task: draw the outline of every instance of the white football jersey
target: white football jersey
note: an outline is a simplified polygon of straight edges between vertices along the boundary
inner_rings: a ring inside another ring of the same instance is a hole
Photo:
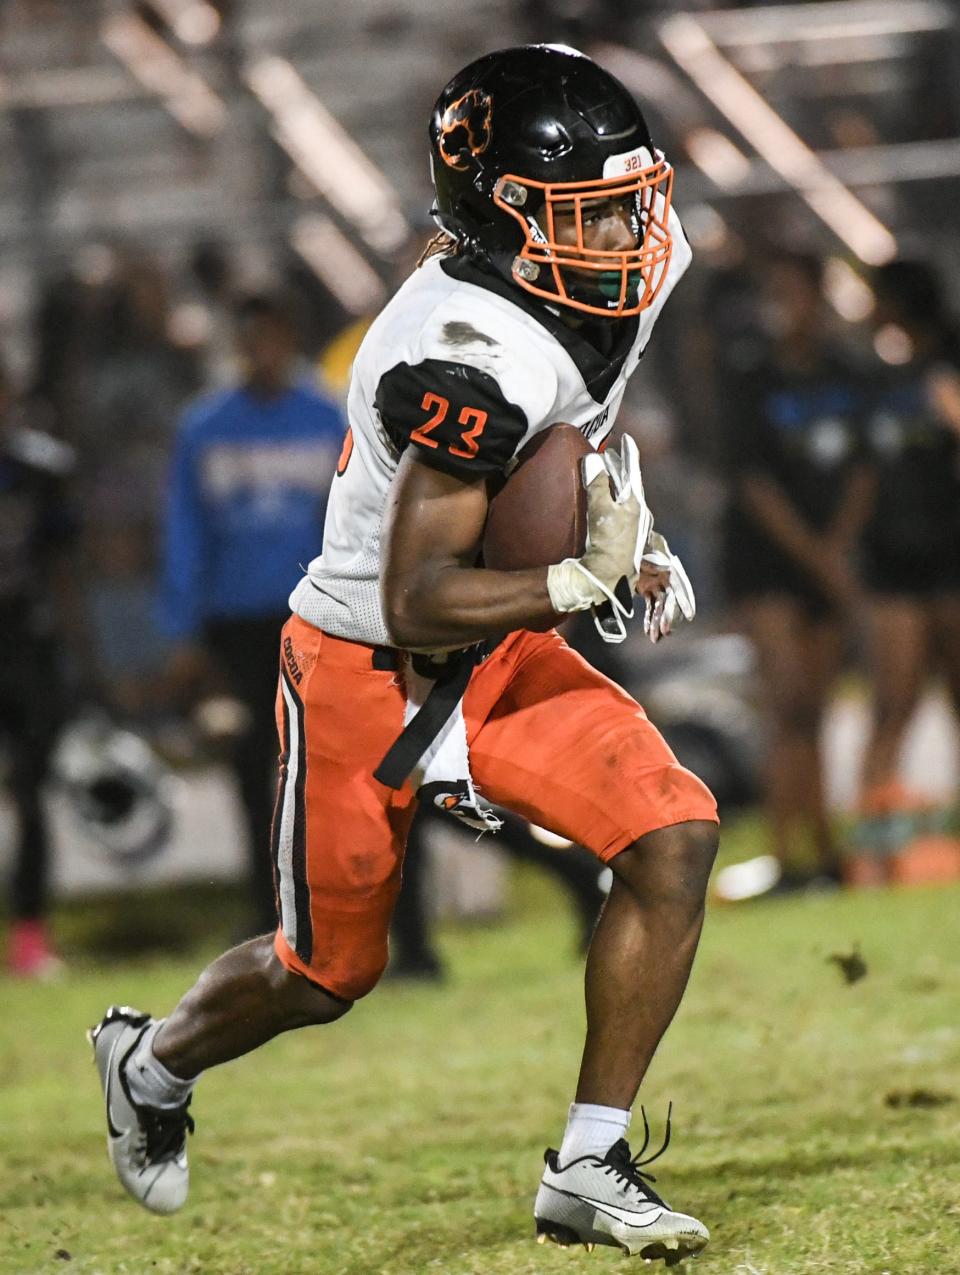
[[[517,454],[534,435],[560,422],[575,425],[596,448],[614,425],[629,377],[635,371],[661,309],[692,257],[679,220],[671,209],[672,254],[668,274],[652,306],[634,317],[606,323],[611,348],[602,354],[549,306],[465,257],[433,256],[413,273],[372,324],[357,353],[348,396],[349,431],[328,501],[322,550],[290,597],[291,607],[304,620],[337,636],[376,645],[391,644],[380,602],[381,530],[390,487],[403,449],[414,445],[424,462],[465,477],[510,473]]]

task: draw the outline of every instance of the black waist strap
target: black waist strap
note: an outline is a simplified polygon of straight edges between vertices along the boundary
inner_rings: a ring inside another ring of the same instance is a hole
[[[496,645],[496,641],[488,641],[448,655],[442,663],[428,656],[414,655],[412,659],[414,668],[420,675],[436,679],[422,706],[393,743],[374,772],[374,778],[391,789],[400,789],[424,754],[443,728],[466,691],[473,669],[489,655]]]

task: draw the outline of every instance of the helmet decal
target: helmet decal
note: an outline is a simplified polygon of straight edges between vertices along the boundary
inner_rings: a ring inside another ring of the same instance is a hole
[[[458,169],[466,168],[470,158],[481,154],[489,147],[492,137],[492,98],[481,89],[477,88],[470,91],[447,107],[441,119],[438,147],[442,159],[448,166]]]
[[[605,179],[643,171],[654,165],[657,157],[644,145],[625,153],[607,156],[604,162],[602,175]]]

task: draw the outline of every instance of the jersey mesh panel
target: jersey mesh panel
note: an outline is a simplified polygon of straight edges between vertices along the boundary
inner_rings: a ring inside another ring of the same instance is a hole
[[[315,580],[308,576],[300,582],[291,597],[291,608],[305,621],[333,635],[374,645],[391,645],[391,640],[383,616],[380,602],[379,575],[380,564],[378,527],[377,535],[367,543],[360,555],[347,567],[340,569],[336,578],[318,576]]]

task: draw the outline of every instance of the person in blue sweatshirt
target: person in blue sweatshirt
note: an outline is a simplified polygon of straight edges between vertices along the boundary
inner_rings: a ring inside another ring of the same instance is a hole
[[[274,712],[279,632],[289,613],[288,596],[302,574],[302,567],[319,553],[327,496],[344,439],[345,423],[338,405],[303,374],[294,312],[279,295],[257,294],[241,301],[236,314],[237,348],[241,366],[239,383],[200,398],[188,406],[178,432],[169,478],[160,597],[161,623],[174,644],[167,671],[171,698],[182,703],[208,701],[223,693],[243,707],[233,722],[231,758],[248,831],[253,933],[271,930],[277,925],[269,837],[277,769],[277,737]]]

